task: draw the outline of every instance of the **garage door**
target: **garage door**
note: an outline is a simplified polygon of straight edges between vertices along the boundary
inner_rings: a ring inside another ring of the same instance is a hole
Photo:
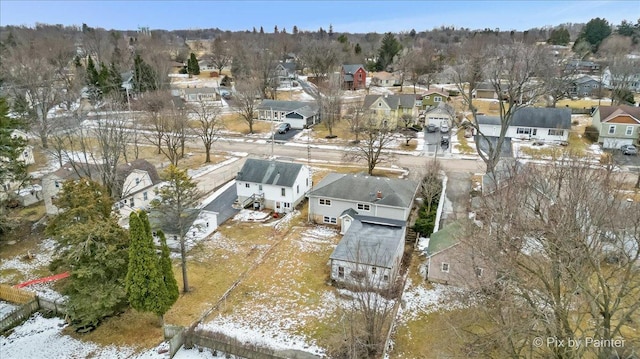
[[[629,139],[609,138],[605,138],[603,141],[603,148],[616,149],[617,149],[624,145],[632,145],[633,143],[633,139]]]

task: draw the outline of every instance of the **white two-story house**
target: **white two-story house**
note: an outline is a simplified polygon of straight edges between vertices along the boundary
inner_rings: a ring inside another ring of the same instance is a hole
[[[269,208],[278,213],[287,213],[292,211],[305,197],[311,186],[310,171],[308,167],[300,164],[270,160],[249,159],[245,163],[236,178],[238,201],[243,208],[250,206],[255,209]]]
[[[155,196],[155,190],[161,182],[156,169],[152,164],[143,159],[138,159],[125,164],[119,165],[116,170],[115,197],[117,198],[115,206],[125,218],[131,210],[140,209],[146,209]],[[97,182],[101,181],[99,165],[93,165],[79,164],[74,167],[69,164],[66,164],[56,171],[43,176],[42,183],[46,214],[57,214],[59,210],[53,203],[53,201],[61,189],[64,181],[77,179],[83,177],[88,177]]]

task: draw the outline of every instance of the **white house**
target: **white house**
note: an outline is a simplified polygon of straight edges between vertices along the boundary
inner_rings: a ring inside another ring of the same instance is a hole
[[[320,122],[319,109],[317,103],[313,102],[290,101],[268,100],[264,100],[257,106],[258,116],[259,120],[271,121],[289,123],[293,129],[302,129],[310,127]]]
[[[182,98],[187,102],[209,102],[220,101],[220,97],[218,93],[218,88],[204,87],[199,88],[193,87],[195,88],[185,88],[180,90]]]
[[[275,75],[277,76],[278,85],[282,87],[292,87],[293,81],[297,79],[296,64],[293,62],[281,62],[276,65],[275,71]]]
[[[602,78],[602,83],[605,87],[610,89],[619,84],[624,83],[626,88],[636,93],[640,93],[640,70],[628,74],[622,75],[613,75],[608,67],[603,71]]]
[[[311,187],[310,171],[308,167],[300,164],[276,161],[272,160],[247,159],[241,170],[236,177],[236,186],[239,203],[244,207],[251,205],[255,209],[269,208],[278,213],[289,213],[304,199],[306,194]]]
[[[541,140],[547,142],[564,142],[568,140],[569,132],[571,128],[571,110],[568,108],[541,108],[525,107],[517,110],[513,115],[512,121],[506,132],[506,137],[509,138]],[[476,117],[479,129],[485,136],[496,137],[500,136],[501,122],[499,116],[491,116],[481,115]]]
[[[385,178],[365,175],[330,173],[315,186],[308,194],[309,202],[309,220],[321,223],[346,227],[349,220],[344,214],[353,211],[359,215],[406,221],[409,217],[418,188],[418,183],[410,180]]]
[[[449,105],[445,103],[441,103],[436,107],[434,107],[427,110],[424,115],[424,124],[427,125],[432,124],[438,127],[444,124],[446,124],[451,127],[453,122],[454,113],[455,113],[454,109]]]
[[[115,190],[119,199],[116,203],[115,206],[123,216],[127,216],[131,210],[140,209],[146,209],[155,196],[155,190],[161,181],[155,168],[152,164],[143,159],[138,159],[128,163],[119,165],[116,170],[116,186]],[[43,176],[42,181],[43,195],[47,214],[57,214],[59,210],[53,203],[53,201],[61,189],[64,181],[69,180],[74,180],[83,177],[89,177],[95,181],[100,182],[100,168],[96,165],[77,164],[74,169],[68,162],[56,171]]]
[[[406,221],[387,219],[376,217],[354,215],[344,236],[330,256],[331,278],[334,282],[347,285],[358,285],[380,289],[386,289],[393,284],[398,273],[403,255],[406,231]]]
[[[17,160],[23,162],[28,165],[35,163],[33,152],[33,147],[27,144],[17,158]],[[15,129],[11,132],[10,136],[13,138],[20,138],[24,140],[24,141],[28,141],[28,135],[23,131]]]

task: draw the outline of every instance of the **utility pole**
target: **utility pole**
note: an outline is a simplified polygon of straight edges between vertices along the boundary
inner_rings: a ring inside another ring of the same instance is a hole
[[[272,138],[271,145],[272,143],[271,150],[271,158],[274,159],[274,151],[275,133],[275,120],[273,110],[274,109],[270,108],[270,112],[272,124]]]

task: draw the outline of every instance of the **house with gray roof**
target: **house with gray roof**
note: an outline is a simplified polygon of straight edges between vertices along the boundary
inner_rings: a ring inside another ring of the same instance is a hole
[[[584,75],[576,78],[572,81],[568,91],[570,96],[575,96],[580,97],[591,96],[597,94],[599,90],[602,87],[600,81],[597,80],[590,76]]]
[[[293,129],[301,129],[308,128],[320,122],[319,108],[318,104],[314,102],[292,101],[270,100],[264,100],[257,106],[258,116],[259,120],[289,123]]]
[[[348,90],[355,90],[367,88],[366,87],[367,72],[362,64],[346,64],[341,67],[340,77],[343,89]]]
[[[370,216],[361,216],[351,213],[353,216],[343,237],[330,256],[331,276],[332,281],[345,285],[361,285],[378,289],[387,289],[394,283],[399,271],[404,249],[406,230],[406,221],[388,219]]]
[[[248,158],[236,178],[238,202],[242,207],[250,206],[255,209],[269,208],[278,213],[287,213],[292,211],[305,197],[311,186],[310,170],[307,166],[296,163]]]
[[[218,88],[208,87],[188,87],[180,90],[183,99],[187,102],[209,102],[220,101],[219,91]]]
[[[571,128],[571,110],[568,108],[545,108],[523,107],[514,112],[512,120],[506,132],[506,137],[529,140],[539,140],[547,142],[566,142]],[[479,115],[477,118],[477,123],[479,127],[479,131],[486,136],[493,137],[499,137],[501,128],[501,122],[500,117],[496,116]]]
[[[407,220],[412,209],[415,196],[418,190],[418,182],[404,179],[396,179],[357,174],[330,173],[324,178],[308,193],[309,203],[309,220],[314,222],[335,225],[341,227],[345,225],[340,218],[348,209],[355,211],[360,215],[403,221]]]
[[[296,64],[293,62],[281,62],[276,65],[275,74],[277,78],[279,86],[286,87],[290,87],[297,78]]]
[[[380,126],[385,126],[388,128],[393,129],[397,128],[402,119],[403,115],[410,115],[413,121],[417,118],[418,110],[416,103],[417,96],[410,94],[395,94],[393,95],[386,94],[382,95],[366,95],[364,101],[363,108],[369,111],[375,116]]]

